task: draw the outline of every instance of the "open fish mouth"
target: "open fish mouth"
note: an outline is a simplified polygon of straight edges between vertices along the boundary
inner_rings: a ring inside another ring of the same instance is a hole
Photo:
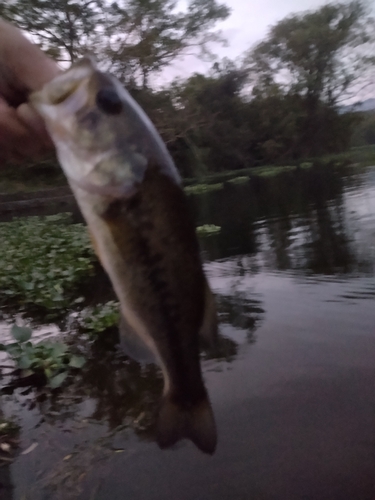
[[[30,98],[31,103],[37,108],[42,104],[57,105],[61,104],[73,94],[82,84],[86,82],[92,73],[95,63],[91,58],[85,57],[74,65],[74,72],[69,70],[66,72],[60,74],[40,91],[34,92]]]

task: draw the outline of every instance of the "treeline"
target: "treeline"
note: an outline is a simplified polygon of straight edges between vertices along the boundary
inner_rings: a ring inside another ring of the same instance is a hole
[[[354,129],[351,141],[351,146],[362,146],[375,145],[375,109],[370,111],[364,112],[361,113],[359,122]]]
[[[196,74],[185,80],[176,80],[162,90],[154,88],[155,77],[177,59],[192,50],[201,57],[205,57],[214,42],[220,43],[220,34],[214,31],[216,23],[229,16],[229,9],[215,0],[189,0],[185,11],[178,11],[173,0],[121,0],[111,3],[104,0],[0,0],[0,14],[29,32],[42,48],[58,60],[72,62],[86,52],[94,53],[102,66],[118,76],[154,121],[183,175],[188,177],[226,170],[246,168],[269,163],[275,164],[342,151],[349,147],[354,127],[358,127],[361,115],[354,113],[340,113],[341,102],[370,82],[375,63],[373,47],[375,30],[373,21],[364,3],[360,0],[325,5],[318,10],[289,16],[271,27],[265,39],[250,49],[237,61],[226,60],[215,63],[208,74]]]

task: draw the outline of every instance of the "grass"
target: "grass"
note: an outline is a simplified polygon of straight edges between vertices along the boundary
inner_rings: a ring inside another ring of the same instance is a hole
[[[349,150],[349,151],[342,153],[331,155],[324,156],[322,160],[341,162],[341,163],[346,162],[346,164],[351,164],[352,166],[356,166],[359,164],[362,166],[368,166],[375,165],[375,145],[370,146],[354,147]]]

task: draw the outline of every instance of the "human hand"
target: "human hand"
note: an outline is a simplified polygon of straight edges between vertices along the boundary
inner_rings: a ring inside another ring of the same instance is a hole
[[[21,159],[34,159],[46,152],[52,150],[53,146],[46,131],[42,120],[36,112],[27,102],[28,97],[31,92],[39,89],[58,74],[59,70],[55,62],[50,59],[36,46],[27,40],[17,28],[0,19],[0,162]]]

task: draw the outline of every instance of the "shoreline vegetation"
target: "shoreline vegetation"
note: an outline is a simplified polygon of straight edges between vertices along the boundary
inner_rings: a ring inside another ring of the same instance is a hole
[[[197,57],[209,54],[216,44],[226,42],[215,30],[215,26],[230,16],[230,8],[218,0],[187,1],[188,8],[180,11],[180,6],[165,0],[154,3],[124,1],[123,8],[105,2],[71,3],[61,0],[43,2],[14,0],[0,3],[0,16],[31,34],[35,42],[55,59],[72,63],[88,52],[93,52],[99,64],[104,62],[151,119],[173,158],[189,191],[190,186],[229,182],[233,184],[247,183],[246,177],[268,177],[297,168],[309,168],[309,164],[331,162],[358,163],[358,151],[372,150],[370,162],[375,162],[375,113],[372,107],[361,107],[359,102],[349,106],[344,103],[372,81],[374,58],[368,57],[368,45],[374,42],[373,21],[367,3],[363,0],[323,5],[318,9],[290,14],[270,27],[265,37],[246,49],[237,60],[221,59],[212,52],[212,67],[204,73],[195,73],[187,77],[180,76],[160,87],[152,82],[175,61],[185,55],[188,48],[201,47]],[[25,165],[5,165],[0,168],[0,193],[29,192],[68,185],[54,156],[42,162]],[[348,150],[351,146],[373,145],[368,148]],[[76,30],[70,30],[72,21]]]
[[[341,153],[326,155],[321,157],[304,159],[291,162],[287,165],[265,165],[227,171],[183,179],[184,189],[187,194],[198,194],[223,188],[225,182],[236,185],[248,182],[251,177],[273,177],[282,173],[298,170],[308,169],[315,165],[329,168],[333,166],[369,166],[375,164],[375,145],[369,145],[358,147],[354,147],[347,151]],[[68,188],[67,182],[60,168],[52,158],[43,162],[27,165],[6,165],[0,168],[0,202],[9,201],[13,199],[12,195],[16,196],[23,193],[33,193],[42,195],[44,191],[61,188]]]
[[[118,323],[118,304],[105,278],[90,244],[84,224],[75,222],[70,212],[53,215],[20,217],[0,224],[0,239],[4,242],[3,255],[0,265],[0,318],[10,325],[15,315],[28,325],[56,322],[73,336],[64,337],[63,341],[76,343],[75,332],[84,336],[82,347],[84,352],[88,343],[95,342],[104,334],[115,330]],[[314,168],[322,172],[346,168],[359,169],[368,165],[375,165],[375,147],[354,148],[346,153],[283,166],[266,166],[227,172],[185,181],[185,190],[188,195],[198,195],[248,184],[258,177],[275,186],[288,184],[288,179],[276,180],[278,175],[295,175]],[[83,369],[85,357],[80,350],[68,354],[68,348],[62,347],[58,352],[48,339],[35,343],[30,340],[30,330],[25,340],[14,337],[13,342],[0,345],[0,351],[5,351],[14,368],[10,375],[12,384],[42,384],[47,390],[54,389],[64,384],[72,369],[77,370]],[[220,238],[221,226],[210,222],[195,227],[200,239]],[[89,290],[106,290],[99,298]]]

